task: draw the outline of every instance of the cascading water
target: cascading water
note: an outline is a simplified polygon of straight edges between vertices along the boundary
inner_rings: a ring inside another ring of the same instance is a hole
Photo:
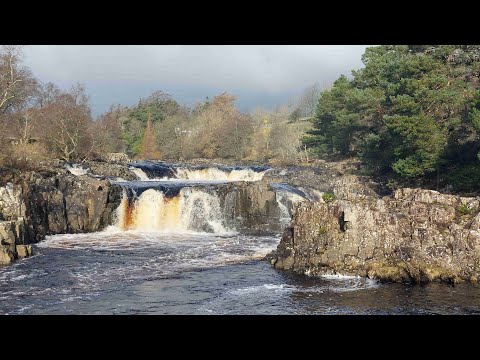
[[[132,172],[137,176],[140,181],[148,181],[150,180],[148,176],[143,170],[139,168],[131,167]]]
[[[121,203],[117,211],[116,227],[122,230],[133,230],[151,232],[207,232],[220,234],[229,232],[224,224],[223,215],[220,206],[219,198],[205,191],[186,187],[181,189],[177,195],[172,197],[168,197],[161,191],[154,189],[149,189],[145,191],[137,198],[130,199],[125,191]]]
[[[260,181],[264,177],[265,171],[258,172],[251,169],[245,169],[226,171],[216,168],[197,169],[181,168],[177,168],[175,174],[177,179],[200,181],[248,181],[246,182],[255,181]]]
[[[269,168],[265,167],[237,167],[217,166],[213,167],[191,166],[183,166],[158,162],[141,162],[131,164],[130,168],[140,180],[120,184],[124,189],[123,200],[117,211],[116,229],[149,232],[174,232],[178,233],[197,232],[220,234],[233,231],[280,232],[289,222],[294,209],[299,202],[307,200],[306,194],[285,184],[271,184],[267,186],[260,182]],[[257,182],[262,185],[248,184]]]
[[[291,219],[291,210],[288,210],[296,207],[295,206],[301,202],[305,201],[305,198],[297,194],[289,192],[282,190],[277,190],[276,193],[277,204],[278,204],[281,214],[280,220],[284,225],[288,225],[288,223]]]
[[[137,176],[140,181],[195,181],[200,182],[229,181],[241,181],[250,182],[262,180],[269,168],[265,167],[237,167],[217,166],[211,167],[189,166],[188,167],[172,164],[149,162],[140,162],[131,164],[130,168]]]
[[[66,169],[72,174],[76,176],[80,176],[88,174],[90,171],[90,169],[82,166],[83,165],[77,164],[73,164],[71,165],[67,163],[65,166]]]

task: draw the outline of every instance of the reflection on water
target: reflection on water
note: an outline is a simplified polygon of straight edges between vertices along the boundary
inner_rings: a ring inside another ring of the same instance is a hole
[[[480,287],[465,283],[454,287],[443,284],[430,284],[423,286],[395,284],[380,284],[371,280],[353,277],[336,277],[314,278],[276,271],[266,262],[259,259],[277,246],[279,237],[259,237],[234,234],[181,234],[118,232],[53,236],[36,246],[37,255],[0,269],[0,314],[241,314],[480,314]]]

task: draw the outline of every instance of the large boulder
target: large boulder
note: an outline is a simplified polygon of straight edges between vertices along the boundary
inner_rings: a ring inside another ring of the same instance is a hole
[[[403,189],[396,192],[393,197],[358,199],[354,201],[348,200],[337,200],[330,203],[305,203],[299,206],[290,229],[285,233],[276,251],[270,255],[271,262],[277,269],[290,269],[295,272],[315,275],[332,274],[358,275],[388,281],[396,281],[420,282],[437,280],[455,282],[466,280],[476,280],[480,274],[480,226],[479,199],[440,194],[436,191],[416,189]]]

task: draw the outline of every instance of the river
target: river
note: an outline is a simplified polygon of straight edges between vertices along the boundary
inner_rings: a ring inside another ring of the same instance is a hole
[[[219,200],[215,194],[216,186],[227,181],[258,181],[265,169],[237,169],[237,174],[224,170],[202,169],[196,172],[181,170],[182,179],[158,176],[158,171],[149,173],[140,167],[136,170],[142,176],[141,181],[133,183],[119,181],[126,189],[115,223],[100,233],[54,235],[34,246],[35,256],[18,261],[12,265],[0,268],[0,314],[311,314],[480,314],[480,286],[468,284],[450,285],[435,283],[424,285],[382,284],[373,280],[355,277],[333,276],[317,278],[276,271],[262,258],[275,248],[280,240],[280,234],[265,232],[251,233],[239,231],[225,216],[227,202]],[[287,213],[292,204],[301,200],[300,194],[294,193],[287,196],[284,190],[277,199],[279,211],[278,221],[288,223]]]

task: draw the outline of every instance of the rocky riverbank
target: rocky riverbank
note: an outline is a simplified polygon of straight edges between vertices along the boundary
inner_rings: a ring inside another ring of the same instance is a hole
[[[433,190],[411,189],[399,189],[391,196],[379,198],[366,196],[362,197],[343,198],[326,203],[322,201],[300,205],[290,227],[286,229],[278,248],[268,258],[275,268],[310,275],[337,274],[363,276],[384,281],[403,282],[413,282],[444,281],[453,283],[467,281],[477,282],[480,275],[480,198],[470,198],[442,194]]]
[[[0,169],[0,264],[7,264],[19,258],[32,255],[32,244],[44,239],[48,235],[67,233],[79,233],[99,231],[114,223],[115,210],[121,205],[124,192],[123,186],[137,186],[123,181],[135,181],[140,179],[126,164],[90,161],[78,166],[59,161],[51,161],[40,166],[34,171],[20,171],[12,169]],[[227,224],[233,228],[243,232],[273,232],[278,233],[282,231],[284,224],[279,220],[289,216],[294,203],[286,198],[281,205],[277,198],[280,192],[272,187],[269,180],[250,182],[231,182],[217,186],[207,191],[214,191]],[[178,191],[173,184],[169,191],[178,192],[183,185],[177,185]],[[144,183],[143,186],[148,188],[155,185]],[[140,193],[137,187],[135,197]]]
[[[368,177],[358,175],[352,169],[356,164],[347,162],[337,163],[318,162],[315,166],[274,168],[267,171],[262,181],[248,182],[234,182],[214,187],[220,206],[232,227],[244,232],[281,232],[283,228],[279,219],[294,213],[292,223],[285,231],[277,250],[267,258],[275,268],[310,275],[336,274],[364,276],[385,281],[407,282],[445,281],[454,283],[467,280],[477,282],[480,274],[480,198],[446,195],[432,190],[412,189],[400,189],[388,196],[386,189]],[[112,180],[138,181],[139,177],[124,164],[93,161],[74,168],[60,161],[46,163],[34,171],[19,171],[0,168],[0,264],[10,263],[16,259],[32,255],[32,245],[50,234],[92,232],[101,230],[112,223],[117,209],[122,201],[124,190],[120,184],[112,184]],[[278,199],[283,185],[290,185],[312,201],[286,201],[282,207]],[[328,193],[336,194],[334,198],[322,196]]]
[[[98,231],[110,223],[112,215],[121,200],[121,190],[113,188],[108,180],[98,179],[88,176],[75,176],[58,164],[51,164],[42,169],[24,172],[8,169],[0,169],[0,264],[10,263],[16,259],[32,255],[31,245],[43,239],[46,235],[62,233],[76,233]]]

